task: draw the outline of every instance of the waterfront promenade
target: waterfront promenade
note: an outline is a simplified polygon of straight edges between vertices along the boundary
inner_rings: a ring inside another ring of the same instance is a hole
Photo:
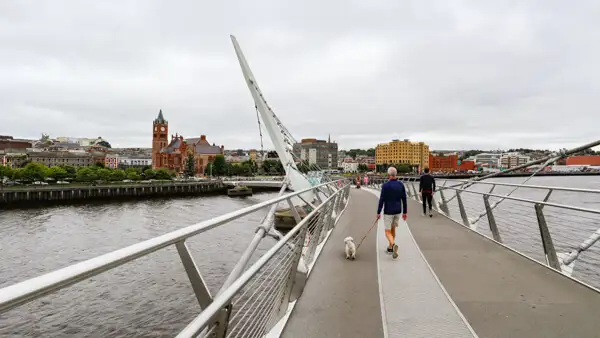
[[[352,236],[358,241],[374,222],[378,191],[364,188],[359,190],[352,189],[349,206],[324,248],[322,256],[317,262],[309,280],[283,332],[282,337],[522,337],[598,337],[597,315],[600,311],[600,296],[598,292],[576,282],[559,273],[509,250],[437,213],[431,218],[420,216],[420,204],[409,200],[409,219],[399,227],[397,242],[400,248],[400,258],[394,262],[385,252],[386,243],[381,222],[367,238],[359,250],[356,261],[345,261],[343,254],[343,237]]]

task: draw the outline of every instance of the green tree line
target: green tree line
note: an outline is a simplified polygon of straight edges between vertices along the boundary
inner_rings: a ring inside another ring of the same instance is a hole
[[[70,180],[79,182],[106,181],[112,181],[152,179],[167,180],[171,179],[175,176],[174,172],[163,168],[156,170],[150,169],[128,168],[124,170],[106,168],[102,165],[97,165],[77,168],[72,166],[59,166],[47,167],[40,163],[30,162],[23,168],[12,168],[5,166],[0,166],[0,178],[6,178],[14,180],[29,181],[42,181],[48,179],[52,179],[57,181],[64,180]]]
[[[409,173],[413,171],[413,166],[409,164],[387,164],[377,165],[376,168],[377,172],[387,172],[388,168],[392,166],[396,168],[398,173]]]
[[[346,150],[346,154],[354,159],[356,159],[356,157],[360,155],[364,155],[372,157],[376,156],[375,155],[375,150],[374,148],[370,148],[368,149],[351,149],[347,151]]]

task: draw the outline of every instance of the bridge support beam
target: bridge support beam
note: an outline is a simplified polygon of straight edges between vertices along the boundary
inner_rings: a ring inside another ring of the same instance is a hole
[[[467,214],[459,191],[456,191],[456,196],[459,207],[460,214],[463,222],[463,225],[467,227],[471,227],[470,226]]]
[[[549,231],[547,225],[543,211],[543,204],[536,203],[534,207],[536,212],[540,233],[541,238],[546,259],[547,265],[554,269],[558,271],[562,271],[560,265],[552,239]]]
[[[202,277],[198,268],[184,240],[176,243],[176,247],[182,262],[191,284],[195,295],[201,308],[204,309],[212,302],[212,297],[208,288]]]
[[[486,213],[488,220],[489,227],[495,241],[502,243],[502,240],[498,229],[496,223],[492,208],[491,207],[489,203],[489,195],[484,195],[483,198],[486,211]]]

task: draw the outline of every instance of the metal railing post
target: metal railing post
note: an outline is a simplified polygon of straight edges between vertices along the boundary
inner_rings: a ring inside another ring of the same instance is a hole
[[[187,274],[198,302],[202,309],[206,308],[212,301],[212,297],[208,288],[205,283],[195,262],[184,240],[180,241],[175,244],[185,270]]]
[[[415,180],[412,184],[412,186],[415,198],[417,202],[421,202],[421,197],[419,193],[418,192],[417,187],[416,189],[415,185],[417,181],[417,178],[415,178]]]
[[[407,196],[408,198],[412,198],[413,197],[412,190],[410,186],[410,179],[407,180],[403,182],[406,188]]]
[[[288,205],[296,223],[297,224],[301,222],[301,218],[296,208],[291,200],[291,199],[288,198],[286,201],[287,201]]]
[[[460,214],[463,222],[464,226],[468,227],[470,226],[469,223],[468,216],[467,216],[461,196],[460,197],[461,193],[458,191],[456,191],[456,197],[458,202]]]
[[[319,194],[319,190],[315,188],[314,190],[313,188],[313,192],[316,198],[319,202],[319,204],[323,203],[323,201],[320,195]]]
[[[444,194],[443,189],[444,191],[443,187],[440,190],[439,188],[440,197],[442,201],[441,206],[438,207],[438,210],[444,213],[449,216],[450,216],[448,206],[447,201]],[[446,181],[445,181],[443,186],[448,182]]]
[[[333,212],[335,212],[335,217],[334,222],[333,222],[331,227],[329,228],[333,228],[333,224],[335,224],[335,218],[336,220],[339,215],[341,210],[342,191],[341,193],[337,194],[333,202],[332,203],[333,207],[332,216],[333,218]]]
[[[326,211],[324,223],[322,227],[320,237],[319,235],[319,240],[318,244],[322,243],[327,233],[332,227],[332,217],[333,205],[330,201],[326,207],[325,206]]]
[[[294,288],[297,277],[298,271],[298,267],[305,241],[306,233],[307,233],[308,223],[306,223],[298,234],[298,237],[294,247],[294,258],[292,262],[286,283],[284,293],[282,297],[280,306],[279,311],[281,317],[287,311],[289,303],[292,299],[292,292]]]
[[[538,222],[540,233],[541,238],[546,259],[547,265],[559,271],[561,271],[560,263],[559,263],[550,233],[548,229],[544,214],[543,213],[543,205],[536,203],[534,206]]]
[[[483,198],[487,216],[488,220],[489,227],[495,241],[502,243],[502,240],[496,224],[495,219],[492,208],[490,207],[489,200],[489,195],[483,195]]]

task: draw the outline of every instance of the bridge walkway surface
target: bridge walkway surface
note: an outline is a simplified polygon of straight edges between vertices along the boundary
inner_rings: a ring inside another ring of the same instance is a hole
[[[324,248],[283,332],[282,337],[554,337],[599,337],[600,294],[593,290],[499,245],[435,212],[433,218],[421,217],[421,206],[415,201],[409,201],[409,220],[398,228],[396,242],[399,246],[399,259],[395,261],[384,251],[387,245],[381,220],[360,247],[355,261],[345,260],[343,252],[343,238],[351,235],[358,242],[374,222],[378,191],[365,188],[352,191],[349,205]]]

